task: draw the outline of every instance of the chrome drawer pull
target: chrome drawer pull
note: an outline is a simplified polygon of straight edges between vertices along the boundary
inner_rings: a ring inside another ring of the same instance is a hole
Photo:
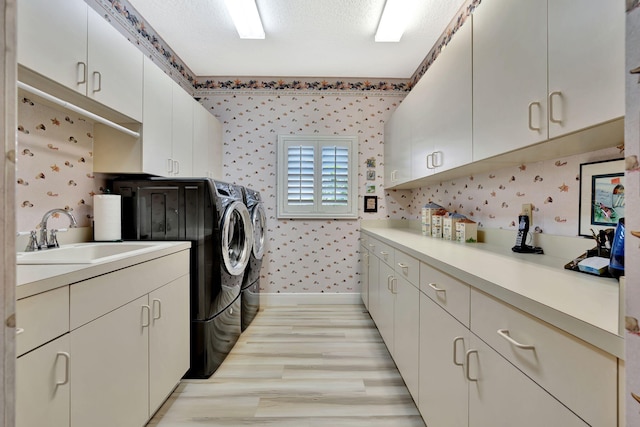
[[[549,120],[553,123],[563,124],[562,123],[562,119],[556,118],[554,112],[554,107],[553,98],[556,97],[562,99],[562,92],[560,91],[552,91],[549,95]]]
[[[498,335],[499,335],[506,340],[511,344],[518,348],[528,350],[532,350],[536,349],[534,345],[527,345],[519,343],[509,336],[509,330],[507,329],[501,329],[497,331]]]
[[[409,268],[409,265],[402,263],[398,262],[400,263],[397,263],[399,267],[403,268],[401,269],[405,269]]]
[[[460,336],[457,337],[453,339],[453,364],[457,366],[464,366],[464,362],[457,362],[457,343],[461,340],[464,344],[464,337]]]
[[[24,328],[16,328],[16,335],[20,335],[20,334],[24,333],[25,329],[24,331]]]
[[[478,351],[476,350],[471,349],[466,352],[465,361],[466,366],[465,369],[465,375],[468,381],[474,382],[478,382],[478,378],[471,378],[470,375],[470,358],[471,354],[478,354]]]
[[[389,253],[385,251],[380,251],[380,254],[386,257],[387,255],[388,257]]]
[[[67,384],[69,381],[69,376],[70,368],[69,370],[70,361],[70,357],[69,353],[65,352],[57,352],[57,357],[62,356],[60,357],[64,357],[65,361],[65,372],[64,377],[62,381],[56,381],[55,385],[57,386],[61,386]]]
[[[429,283],[428,285],[436,292],[442,292],[446,293],[446,289],[440,288],[434,283]]]

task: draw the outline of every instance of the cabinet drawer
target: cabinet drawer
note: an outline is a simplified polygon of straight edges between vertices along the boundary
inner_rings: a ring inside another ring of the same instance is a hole
[[[70,324],[71,330],[89,322],[150,292],[169,282],[189,273],[189,250],[180,252],[139,264],[82,282],[73,285],[70,292]]]
[[[16,301],[16,312],[17,328],[16,345],[17,357],[69,331],[69,285]]]
[[[616,358],[552,326],[476,290],[471,290],[471,330],[519,369],[591,425],[603,427],[617,425],[617,362]]]
[[[420,290],[442,307],[464,325],[469,327],[469,318],[470,286],[457,279],[438,270],[425,263],[420,263]]]
[[[398,250],[394,250],[394,259],[395,263],[394,268],[397,274],[401,277],[405,278],[409,282],[417,288],[419,284],[420,264],[418,260]]]
[[[394,255],[395,251],[393,247],[381,241],[377,240],[375,242],[375,249],[374,254],[382,261],[393,268],[395,268]]]

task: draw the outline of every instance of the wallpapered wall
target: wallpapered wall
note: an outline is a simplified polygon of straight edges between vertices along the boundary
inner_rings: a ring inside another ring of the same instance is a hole
[[[73,214],[81,227],[91,226],[93,194],[100,193],[100,188],[104,186],[104,180],[96,179],[93,173],[93,124],[69,112],[64,112],[35,102],[28,98],[19,98],[18,103],[18,156],[16,197],[17,201],[17,230],[22,231],[35,230],[46,211],[55,208],[65,209]],[[58,219],[56,214],[50,221],[50,228],[65,228],[70,224],[66,216]]]
[[[223,122],[224,179],[253,188],[261,192],[266,211],[268,240],[263,264],[261,285],[266,292],[359,292],[358,268],[359,221],[341,220],[336,221],[318,220],[276,220],[276,143],[278,134],[356,135],[359,139],[359,205],[360,217],[366,219],[406,218],[410,192],[404,191],[404,198],[386,197],[383,188],[383,138],[384,124],[404,95],[381,93],[332,93],[316,91],[311,93],[258,93],[254,92],[217,94],[204,97],[201,102]],[[378,213],[363,213],[363,198],[367,185],[375,185],[375,192],[366,194],[379,196]],[[375,170],[376,180],[367,181],[366,170]],[[376,168],[366,168],[367,159],[374,159]]]

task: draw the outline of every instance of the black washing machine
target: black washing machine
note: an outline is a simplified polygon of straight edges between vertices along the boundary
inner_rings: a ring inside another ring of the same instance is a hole
[[[253,245],[253,239],[250,215],[245,205],[242,187],[205,178],[143,178],[139,179],[118,179],[111,182],[113,193],[122,195],[122,235],[124,240],[182,240],[191,241],[190,264],[191,366],[185,377],[190,378],[207,378],[217,369],[236,342],[241,332],[241,308],[240,293],[246,268]]]
[[[266,235],[266,217],[260,194],[260,192],[244,187],[244,200],[251,217],[251,221],[253,238],[253,245],[249,261],[244,276],[241,293],[241,326],[243,332],[246,329],[256,316],[260,308],[260,274],[263,256],[265,251]]]

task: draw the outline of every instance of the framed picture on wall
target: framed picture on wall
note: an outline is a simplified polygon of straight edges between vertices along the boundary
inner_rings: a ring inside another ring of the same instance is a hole
[[[624,158],[606,161],[580,164],[579,230],[579,235],[584,236],[593,236],[592,229],[597,235],[600,230],[616,227],[619,219],[625,217],[625,193],[624,189],[625,179]]]
[[[373,212],[373,213],[377,212],[377,196],[364,196],[364,212]]]
[[[376,177],[376,171],[374,170],[367,170],[366,173],[366,180],[371,181],[375,181]]]

